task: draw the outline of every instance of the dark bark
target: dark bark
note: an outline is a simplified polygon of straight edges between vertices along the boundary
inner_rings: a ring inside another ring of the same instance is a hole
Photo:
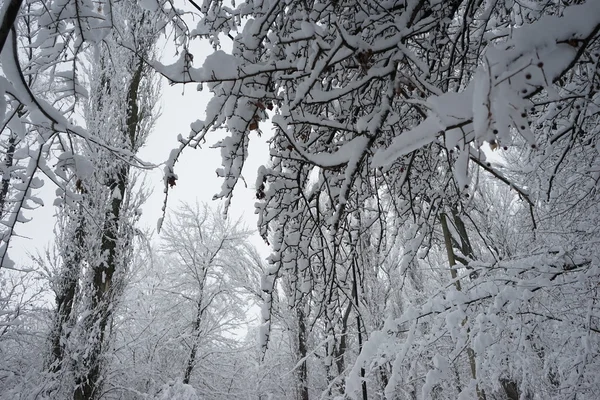
[[[74,395],[74,400],[93,400],[99,398],[101,371],[101,357],[104,347],[108,324],[112,315],[112,306],[115,301],[115,296],[113,278],[117,268],[117,256],[116,252],[122,200],[126,189],[129,166],[121,166],[117,174],[117,182],[110,185],[111,191],[117,189],[122,195],[112,199],[110,209],[106,214],[101,246],[101,254],[106,255],[106,260],[95,267],[93,275],[92,298],[91,307],[93,311],[90,318],[86,323],[86,330],[93,335],[90,345],[91,349],[88,358],[84,363],[87,367],[87,372],[76,380],[77,385]]]
[[[298,400],[309,400],[308,381],[307,355],[308,351],[307,344],[307,330],[304,313],[302,305],[298,305],[296,309],[298,328],[297,344],[298,346],[298,357],[301,362],[300,366],[298,368]]]
[[[5,9],[5,13],[3,16],[2,21],[0,27],[0,52],[2,51],[7,39],[9,33],[15,22],[22,4],[24,0],[8,0],[8,3]]]
[[[360,316],[359,311],[358,286],[356,266],[357,261],[355,259],[352,264],[353,284],[353,296],[355,303],[355,307],[357,328],[359,349],[359,354],[362,350],[363,342],[362,334],[363,336],[363,330]],[[361,382],[362,396],[363,400],[368,400],[368,395],[367,386],[365,378],[365,370],[362,366],[360,372],[361,378]]]
[[[16,141],[17,137],[12,132],[8,140],[8,145],[4,162],[4,169],[5,167],[4,175],[2,179],[2,186],[0,190],[0,216],[3,216],[5,212],[6,199],[8,195],[10,180],[10,170],[13,165],[13,160],[14,154],[16,147]]]
[[[518,386],[514,381],[507,379],[501,379],[500,382],[505,392],[506,396],[508,400],[519,400],[520,398],[519,389],[518,391]]]
[[[342,328],[341,332],[340,343],[335,352],[336,358],[336,364],[338,375],[341,375],[344,371],[345,367],[345,363],[344,356],[346,351],[347,345],[347,325],[349,316],[353,305],[349,303],[343,315],[341,323],[342,323]],[[340,386],[340,390],[344,390]]]
[[[186,366],[184,373],[183,384],[189,384],[192,372],[195,365],[198,347],[198,343],[201,333],[200,327],[202,320],[203,312],[205,309],[202,304],[202,295],[203,289],[201,289],[201,296],[197,303],[197,313],[196,318],[194,322],[193,329],[193,341],[192,345]]]
[[[73,241],[68,243],[63,258],[63,264],[55,296],[56,306],[54,326],[51,334],[52,358],[50,366],[50,370],[56,373],[61,369],[65,358],[65,342],[68,338],[69,334],[66,330],[67,326],[72,320],[73,308],[78,287],[78,283],[81,272],[82,250],[84,239],[84,220],[82,215],[83,211],[80,206],[77,216],[77,225],[74,234]],[[70,243],[74,244],[72,247]]]

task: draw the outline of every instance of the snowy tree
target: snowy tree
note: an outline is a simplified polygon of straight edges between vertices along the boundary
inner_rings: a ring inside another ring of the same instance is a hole
[[[247,1],[226,5],[220,0],[189,2],[197,18],[193,23],[170,3],[151,0],[139,3],[156,16],[156,24],[173,32],[181,58],[169,66],[138,50],[125,35],[119,45],[174,83],[194,83],[213,94],[203,119],[195,122],[165,165],[166,195],[177,179],[175,162],[186,147],[197,147],[217,128],[229,133],[216,144],[222,154],[222,189],[215,197],[225,199],[225,212],[241,179],[252,135],[267,135],[266,119],[275,125],[269,137],[270,159],[260,168],[255,186],[259,233],[273,248],[260,287],[264,294],[258,338],[266,361],[276,333],[292,347],[293,390],[269,391],[304,399],[320,397],[411,399],[597,398],[598,343],[597,154],[600,6],[597,1],[435,1],[415,0]],[[120,3],[76,1],[28,4],[22,21],[17,18],[20,1],[5,2],[2,9],[2,87],[8,128],[3,131],[3,221],[2,269],[14,268],[6,254],[17,223],[26,220],[22,210],[40,203],[32,193],[42,185],[36,174],[43,173],[60,185],[70,221],[106,221],[106,212],[89,217],[86,210],[103,199],[119,205],[126,191],[109,192],[103,174],[119,179],[119,166],[142,165],[132,149],[69,121],[83,93],[82,56],[127,30],[111,16]],[[62,236],[77,252],[64,251],[64,260],[84,249],[98,259],[111,254],[127,258],[127,250],[91,242],[90,222],[66,224]],[[187,393],[197,364],[201,334],[192,324],[180,383],[166,384],[156,396]],[[85,159],[91,150],[115,162],[78,180],[71,173],[86,174]],[[200,65],[190,50],[190,41],[206,39],[216,48]],[[99,299],[81,275],[63,275],[78,284],[75,295]],[[181,289],[197,306],[189,321],[206,321],[198,298]],[[48,162],[55,151],[70,174],[53,171]],[[105,195],[73,207],[94,186]],[[220,281],[219,278],[195,279],[195,290]],[[232,43],[230,52],[219,48],[224,41]],[[274,328],[288,325],[288,337]],[[39,87],[50,93],[42,103]],[[29,64],[20,63],[29,48]],[[61,301],[69,305],[69,290]],[[490,157],[486,147],[500,154]]]
[[[6,150],[3,159],[3,185],[0,200],[4,208],[2,242],[0,257],[2,268],[9,268],[13,265],[7,252],[19,223],[28,222],[25,211],[38,207],[43,203],[34,193],[44,184],[43,177],[59,187],[71,198],[77,199],[66,177],[54,168],[52,161],[58,156],[65,162],[82,167],[76,160],[86,146],[112,153],[117,158],[135,167],[150,168],[149,164],[144,162],[128,149],[99,137],[78,119],[90,91],[89,66],[95,62],[92,55],[111,36],[116,44],[146,63],[155,56],[139,48],[140,43],[133,42],[123,25],[120,9],[127,8],[111,0],[96,2],[82,0],[41,2],[36,0],[27,2],[15,1],[4,2],[0,13],[1,17],[0,42],[2,46],[1,88],[2,148]],[[182,12],[174,8],[170,1],[153,2],[131,3],[131,5],[151,14],[156,32],[173,33],[172,37],[180,44],[185,26],[181,19]],[[73,148],[72,142],[82,143],[81,148]]]
[[[174,213],[174,219],[168,221],[162,234],[164,242],[162,251],[172,256],[179,267],[172,272],[181,278],[173,279],[168,291],[192,303],[193,315],[188,322],[191,327],[187,340],[188,353],[182,381],[186,384],[190,383],[191,376],[201,356],[199,351],[205,341],[211,342],[217,352],[219,347],[217,336],[225,340],[226,332],[235,328],[245,317],[247,310],[240,306],[247,304],[248,295],[258,292],[256,286],[260,265],[253,249],[247,242],[251,232],[243,227],[240,221],[225,220],[219,210],[212,211],[205,205],[201,208],[183,204],[181,209]],[[212,368],[208,367],[201,376],[205,377]]]
[[[64,200],[60,213],[62,221],[58,245],[61,254],[62,264],[55,279],[56,315],[54,327],[51,333],[51,350],[50,369],[57,376],[56,387],[50,387],[67,397],[71,391],[74,399],[95,399],[103,396],[105,359],[111,341],[114,310],[122,294],[136,235],[135,223],[146,195],[140,188],[128,161],[100,146],[74,139],[64,144],[64,152],[59,158],[56,173],[69,183],[62,195]],[[121,5],[113,4],[113,10],[121,20],[112,19],[116,28],[90,51],[90,63],[84,65],[90,94],[84,109],[86,128],[95,138],[112,147],[124,149],[134,155],[144,143],[150,131],[154,118],[152,114],[156,95],[156,88],[151,71],[143,59],[152,55],[157,34],[152,15],[133,4]]]
[[[244,398],[258,389],[251,384],[253,378],[248,378],[256,369],[257,360],[252,360],[256,347],[254,341],[241,342],[238,338],[247,329],[249,308],[260,298],[259,285],[262,262],[248,239],[251,233],[239,220],[224,219],[220,209],[211,209],[206,205],[184,203],[178,209],[171,211],[163,229],[159,251],[139,266],[131,289],[127,291],[118,312],[116,356],[119,361],[114,364],[116,387],[126,395],[128,389],[134,392],[151,394],[160,391],[162,386],[175,382],[190,386],[200,398],[213,399]]]
[[[39,381],[39,370],[31,366],[39,366],[39,356],[46,351],[45,333],[49,323],[48,312],[45,302],[47,294],[47,288],[32,267],[28,266],[27,271],[8,271],[0,275],[0,385],[3,389],[0,399],[18,399],[31,388],[33,382]]]
[[[223,189],[217,196],[229,200],[241,174],[251,136],[269,116],[276,129],[270,141],[271,161],[260,171],[256,185],[260,232],[274,249],[264,287],[266,295],[262,344],[268,341],[269,309],[277,278],[284,277],[297,288],[298,310],[302,310],[307,287],[317,304],[331,304],[333,291],[321,292],[318,286],[344,288],[344,277],[338,272],[353,265],[345,253],[346,232],[351,232],[356,212],[386,196],[393,207],[393,230],[412,226],[404,255],[407,267],[417,255],[445,242],[448,246],[446,289],[417,309],[407,308],[397,321],[374,333],[347,381],[347,395],[365,397],[361,370],[379,356],[393,364],[385,395],[392,399],[403,384],[399,378],[425,374],[416,392],[426,396],[475,396],[481,399],[496,390],[498,383],[531,369],[510,357],[502,371],[491,366],[486,338],[498,336],[483,334],[481,310],[495,303],[512,323],[495,332],[522,331],[515,323],[521,304],[511,311],[506,297],[516,278],[511,275],[493,295],[481,288],[496,284],[498,267],[476,257],[472,250],[473,231],[465,235],[470,204],[478,176],[485,173],[514,190],[530,207],[537,207],[529,188],[486,160],[482,145],[505,151],[510,146],[539,155],[585,130],[593,137],[594,106],[594,102],[599,23],[597,2],[478,2],[468,1],[430,2],[416,1],[252,2],[230,8],[217,1],[203,1],[197,8],[203,16],[193,34],[209,38],[216,45],[226,36],[234,43],[230,55],[218,49],[197,69],[188,53],[172,66],[154,65],[174,82],[204,82],[213,95],[204,120],[194,122],[188,143],[194,144],[215,128],[227,128],[230,136],[219,142],[223,157]],[[453,382],[449,360],[464,360],[458,389]],[[542,273],[562,278],[549,270],[559,267],[556,260],[543,263]],[[441,347],[424,345],[439,334],[448,338]],[[522,393],[535,392],[533,380],[521,379]],[[408,335],[405,345],[394,345],[400,329]],[[403,362],[415,364],[412,374],[400,374]],[[498,354],[510,354],[509,340]],[[546,293],[545,285],[527,289]],[[545,183],[557,180],[546,175]],[[521,289],[509,298],[526,293]],[[382,353],[374,353],[375,342]],[[470,269],[462,271],[457,262]]]

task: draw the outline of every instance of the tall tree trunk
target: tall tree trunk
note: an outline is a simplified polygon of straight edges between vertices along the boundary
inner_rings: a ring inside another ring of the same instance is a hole
[[[440,213],[439,218],[441,223],[444,239],[444,241],[448,257],[451,275],[457,290],[462,291],[460,282],[457,278],[456,263],[456,258],[453,246],[453,239],[449,229],[445,213]],[[471,376],[473,379],[477,379],[477,374],[475,357],[475,353],[471,347],[467,347],[467,354],[469,362]],[[466,256],[473,257],[472,249],[468,240],[461,238],[461,248],[466,249],[469,254],[463,254]],[[476,388],[477,395],[479,400],[486,400],[485,391],[477,385]],[[463,229],[463,233],[459,232],[461,236],[465,235],[466,239],[466,228],[465,230],[461,220],[460,224]],[[460,219],[457,213],[453,210],[455,220]],[[463,322],[464,325],[467,321],[466,319]]]
[[[183,384],[189,384],[191,376],[196,360],[197,353],[198,347],[198,342],[200,338],[201,332],[200,325],[201,325],[204,308],[203,309],[202,301],[203,295],[202,297],[203,287],[200,292],[200,298],[197,303],[197,313],[196,318],[194,322],[193,329],[193,339],[192,345],[184,373]]]
[[[363,336],[363,329],[359,312],[358,282],[357,277],[357,262],[356,257],[352,263],[353,285],[353,296],[355,303],[355,308],[357,328],[358,339],[359,349],[359,355],[362,350],[363,342],[362,334]],[[362,397],[363,400],[368,400],[368,394],[366,380],[364,379],[365,375],[365,371],[364,367],[361,367],[360,374],[362,382],[361,381]]]
[[[63,255],[63,263],[57,285],[55,296],[56,305],[54,325],[51,334],[51,355],[50,370],[55,373],[61,369],[65,360],[65,344],[70,334],[68,325],[72,323],[73,312],[74,304],[81,272],[82,253],[81,249],[84,243],[84,227],[83,208],[81,204],[77,210],[75,231],[73,233],[73,238],[66,238],[67,243]]]
[[[352,304],[353,303],[349,302],[343,314],[341,323],[342,327],[340,338],[340,342],[338,347],[335,353],[336,364],[338,376],[344,372],[345,366],[345,354],[347,347],[347,331],[348,321],[352,308]],[[343,389],[341,386],[340,389],[343,393]]]
[[[2,15],[2,19],[0,27],[0,52],[2,51],[7,39],[9,33],[14,24],[15,24],[18,13],[23,2],[23,0],[9,0],[2,3],[1,10],[5,13]]]
[[[8,140],[8,146],[6,150],[6,154],[4,162],[3,169],[2,186],[0,190],[0,216],[3,216],[6,210],[5,208],[6,204],[6,199],[8,196],[9,186],[11,177],[10,175],[10,171],[13,166],[14,154],[16,147],[16,141],[17,137],[12,131]]]
[[[116,178],[106,184],[111,195],[110,208],[106,211],[104,225],[102,233],[100,253],[105,259],[93,268],[91,308],[92,312],[85,323],[85,328],[90,339],[90,348],[84,361],[84,373],[76,376],[76,386],[73,396],[73,400],[94,400],[100,398],[102,382],[101,378],[102,360],[107,334],[107,328],[112,317],[117,295],[115,288],[114,276],[118,266],[117,244],[121,219],[121,209],[128,185],[129,165],[121,162],[116,171]],[[138,93],[144,67],[141,60],[130,82],[127,94],[127,114],[126,125],[123,130],[124,139],[134,148],[137,131],[139,127]]]
[[[297,392],[298,400],[309,400],[308,379],[307,356],[308,352],[307,339],[307,330],[304,312],[301,302],[296,308],[296,314],[298,327],[297,344],[297,356],[300,363],[297,373],[298,377],[298,383]]]
[[[99,398],[99,394],[101,366],[101,361],[108,324],[112,316],[115,297],[113,278],[117,267],[117,260],[116,249],[118,237],[118,230],[120,219],[120,210],[127,183],[128,167],[121,167],[117,177],[117,182],[109,187],[113,190],[119,190],[122,196],[113,196],[110,208],[106,215],[101,244],[101,254],[106,256],[106,261],[96,266],[93,270],[91,313],[85,328],[91,335],[90,347],[86,361],[87,371],[83,376],[78,377],[76,382],[77,386],[74,395],[74,400],[90,400]]]

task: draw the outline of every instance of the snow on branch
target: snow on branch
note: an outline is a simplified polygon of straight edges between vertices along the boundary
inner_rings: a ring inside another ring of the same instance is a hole
[[[454,131],[459,131],[461,136],[468,136],[479,143],[483,141],[510,141],[510,127],[518,131],[530,144],[535,145],[535,137],[521,115],[527,104],[526,100],[548,87],[568,71],[581,55],[590,41],[596,40],[600,26],[600,2],[590,1],[581,5],[568,7],[560,17],[545,15],[535,22],[512,29],[508,40],[494,46],[484,53],[485,64],[481,66],[473,81],[461,92],[430,96],[427,100],[429,111],[426,119],[413,128],[398,135],[387,149],[380,150],[374,155],[373,163],[375,167],[389,165],[399,158],[434,141],[441,134],[450,134]]]

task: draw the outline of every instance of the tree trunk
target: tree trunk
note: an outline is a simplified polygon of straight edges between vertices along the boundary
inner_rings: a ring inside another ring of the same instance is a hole
[[[6,150],[6,154],[4,162],[4,168],[2,182],[2,186],[0,190],[0,216],[3,216],[5,212],[6,199],[8,195],[10,181],[11,177],[10,175],[10,171],[13,166],[13,160],[14,154],[16,147],[16,142],[17,136],[12,132],[8,140],[8,146]]]
[[[307,355],[307,337],[305,317],[302,304],[299,304],[296,308],[296,313],[298,326],[297,345],[297,355],[300,363],[297,374],[298,376],[298,381],[297,396],[298,400],[309,400],[308,382]]]
[[[121,204],[127,182],[128,167],[120,167],[117,184],[111,185],[112,190],[121,190],[121,196],[112,199],[110,209],[107,213],[101,243],[101,254],[106,254],[106,261],[94,267],[93,274],[91,308],[92,312],[85,324],[85,328],[88,334],[90,347],[87,358],[83,363],[87,370],[83,375],[76,378],[77,387],[74,393],[74,400],[92,400],[99,399],[101,371],[101,358],[103,351],[108,322],[112,316],[112,311],[115,301],[113,279],[116,268],[116,246]]]
[[[76,387],[72,400],[94,400],[99,398],[101,391],[101,373],[102,355],[104,350],[108,324],[112,317],[113,309],[116,302],[115,284],[113,280],[117,267],[118,260],[117,253],[117,244],[119,227],[121,220],[121,209],[128,183],[129,165],[121,162],[116,171],[116,179],[107,183],[110,193],[119,192],[117,196],[112,196],[110,206],[105,215],[105,219],[101,241],[101,254],[106,256],[106,260],[93,268],[91,311],[90,316],[84,324],[88,334],[90,348],[87,354],[87,358],[83,361],[84,373],[76,378]],[[137,98],[143,71],[143,65],[141,60],[130,82],[127,94],[127,116],[126,125],[123,130],[124,139],[128,141],[132,149],[135,147],[136,133],[139,126],[139,120]]]
[[[2,51],[7,39],[8,35],[16,20],[18,13],[23,2],[23,0],[9,0],[3,4],[2,10],[4,13],[0,27],[0,52]]]
[[[447,224],[446,216],[444,213],[440,213],[439,217],[441,224],[450,267],[451,276],[454,281],[455,286],[458,291],[461,291],[461,286],[460,282],[457,278],[456,263],[455,253],[452,245],[453,240]],[[477,377],[476,365],[475,358],[475,352],[469,347],[467,347],[467,354],[469,362],[471,377],[475,380]],[[470,252],[470,254],[463,254],[466,256],[473,257],[472,250],[469,243],[461,237],[462,246],[460,246]],[[477,384],[476,389],[477,395],[479,400],[486,400],[486,396],[484,390],[479,388]],[[460,219],[457,213],[453,212],[455,220]],[[466,238],[466,231],[461,220],[461,225]],[[462,236],[464,235],[459,230],[459,234]],[[462,325],[466,324],[466,318]]]
[[[347,325],[349,316],[352,309],[352,304],[349,302],[343,315],[342,320],[342,328],[340,340],[340,343],[335,354],[337,371],[339,376],[344,372],[345,366],[344,356],[346,351],[347,343]],[[343,388],[340,387],[340,389],[343,393]]]
[[[200,298],[197,303],[197,313],[196,318],[194,322],[193,329],[193,341],[192,346],[184,374],[183,383],[185,384],[189,384],[191,375],[195,364],[198,346],[198,342],[200,337],[201,332],[200,327],[202,320],[203,311],[202,300],[202,294],[203,288],[201,288]]]
[[[71,238],[67,238],[68,243],[64,252],[62,269],[55,297],[56,303],[55,320],[51,335],[51,345],[52,359],[50,365],[51,372],[57,373],[62,367],[65,357],[65,343],[68,339],[70,332],[66,332],[67,324],[72,322],[75,297],[78,287],[78,282],[81,274],[82,248],[84,241],[84,228],[83,209],[81,205],[77,210],[76,221],[76,226],[73,239],[74,246],[68,246],[71,242]]]
[[[362,350],[363,342],[362,336],[363,332],[359,310],[358,286],[357,275],[357,261],[355,258],[352,263],[353,285],[353,296],[355,303],[355,308],[357,328],[358,339],[359,349],[359,355]],[[365,379],[365,370],[362,366],[360,372],[361,377],[362,399],[364,400],[368,400],[368,396],[367,385]]]

